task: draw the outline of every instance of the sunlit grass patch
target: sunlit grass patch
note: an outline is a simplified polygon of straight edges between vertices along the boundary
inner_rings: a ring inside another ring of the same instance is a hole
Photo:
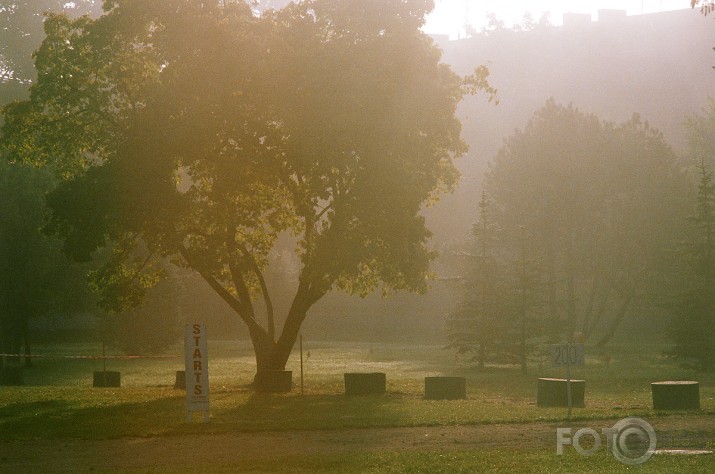
[[[707,473],[715,470],[715,456],[654,456],[642,466],[629,466],[622,464],[607,452],[603,451],[587,457],[570,452],[558,457],[553,449],[508,449],[460,450],[440,452],[399,451],[375,451],[332,454],[272,457],[229,464],[219,463],[201,466],[202,471],[220,473],[225,472],[324,473],[423,473],[450,474],[486,472],[505,473],[527,472],[532,473],[621,473],[634,471],[680,473]],[[177,469],[172,472],[195,472],[195,469]],[[162,472],[149,470],[145,472]]]
[[[340,429],[350,428],[521,423],[555,423],[566,418],[566,408],[541,408],[536,406],[536,379],[540,376],[559,376],[558,371],[549,367],[532,367],[525,376],[516,368],[488,367],[484,370],[455,362],[452,354],[435,346],[416,346],[333,343],[307,343],[304,350],[302,391],[299,353],[295,352],[287,368],[293,371],[294,390],[285,394],[255,394],[248,387],[254,375],[255,363],[249,342],[235,341],[209,341],[211,397],[211,423],[186,423],[185,391],[173,389],[175,372],[183,368],[181,359],[110,360],[107,369],[122,371],[122,388],[91,388],[92,370],[102,370],[102,361],[78,359],[36,359],[35,366],[25,371],[26,387],[0,387],[0,439],[65,438],[101,439],[128,436],[147,436],[198,433],[225,433],[239,431]],[[635,349],[628,347],[608,367],[593,361],[573,376],[586,379],[586,407],[573,410],[573,420],[619,419],[630,415],[650,419],[671,414],[652,410],[650,383],[657,380],[694,377],[701,382],[701,416],[715,415],[715,375],[684,371],[671,361],[661,361],[656,351],[643,351],[642,358],[628,359]],[[447,401],[424,400],[424,376],[457,375],[467,378],[467,399]],[[344,372],[386,372],[388,393],[379,396],[349,397],[344,394]],[[77,346],[53,348],[57,354],[90,353],[98,348]]]

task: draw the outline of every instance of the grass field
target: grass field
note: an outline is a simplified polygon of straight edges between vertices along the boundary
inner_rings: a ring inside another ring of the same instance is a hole
[[[38,358],[24,374],[25,387],[0,387],[0,449],[8,443],[35,440],[60,443],[66,440],[107,440],[138,437],[216,436],[231,433],[361,429],[471,425],[563,425],[567,410],[560,408],[540,408],[535,405],[536,377],[563,377],[558,369],[533,366],[527,376],[512,367],[488,367],[482,371],[456,361],[452,353],[439,347],[309,342],[305,344],[304,393],[301,394],[299,357],[296,352],[287,368],[294,371],[295,390],[286,394],[258,395],[246,388],[252,379],[255,365],[249,343],[236,341],[210,341],[211,423],[187,423],[184,393],[173,388],[175,370],[182,370],[182,359],[107,360],[107,369],[122,371],[122,388],[92,389],[92,371],[103,369],[101,360]],[[308,453],[241,464],[241,472],[477,472],[502,470],[506,472],[619,472],[627,468],[603,450],[588,458],[569,450],[564,456],[555,456],[554,436],[537,445],[527,443],[521,448],[452,449],[447,452],[393,452]],[[574,370],[573,377],[586,379],[586,408],[574,409],[574,422],[599,429],[629,415],[639,417],[653,423],[673,416],[672,412],[653,411],[649,383],[660,380],[694,379],[700,382],[701,410],[686,415],[712,422],[711,427],[691,433],[686,429],[669,437],[696,438],[700,448],[715,448],[715,374],[695,374],[660,356],[659,347],[625,345],[613,347],[610,365],[588,355],[586,368]],[[432,401],[423,399],[425,375],[457,375],[467,377],[468,400]],[[387,373],[387,395],[349,398],[344,395],[343,372],[378,371]],[[654,456],[644,467],[659,472],[715,472],[715,456]],[[55,347],[36,347],[37,355],[94,355],[101,349],[87,345],[64,345]],[[238,466],[218,459],[210,471],[234,472]],[[189,473],[202,469],[188,466]]]

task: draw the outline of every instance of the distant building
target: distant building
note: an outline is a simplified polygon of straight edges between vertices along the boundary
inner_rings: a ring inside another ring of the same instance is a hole
[[[450,37],[449,34],[429,34],[429,37],[433,40],[435,44],[442,48],[450,41]]]
[[[626,19],[626,10],[610,9],[598,9],[598,23],[612,23],[620,21]]]
[[[580,27],[589,26],[592,20],[590,14],[584,13],[572,13],[568,12],[563,14],[563,24],[564,28],[576,28]]]

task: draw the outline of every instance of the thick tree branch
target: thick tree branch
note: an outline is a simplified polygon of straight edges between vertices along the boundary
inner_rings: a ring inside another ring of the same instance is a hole
[[[315,217],[315,222],[319,222],[320,220],[325,214],[329,210],[334,208],[333,203],[334,202],[330,202],[317,213]]]
[[[253,321],[255,319],[255,313],[248,288],[243,275],[243,270],[237,262],[231,259],[228,265],[234,287],[238,295],[238,299],[242,302],[247,313]]]
[[[257,277],[266,306],[267,320],[267,328],[268,334],[271,340],[275,340],[275,326],[274,311],[268,288],[263,275],[252,254],[249,253],[245,246],[241,245],[240,249],[247,260],[251,269],[256,276]]]
[[[234,287],[238,295],[238,299],[243,303],[250,318],[255,321],[255,312],[248,287],[245,280],[244,274],[245,268],[241,261],[236,241],[235,234],[230,230],[236,228],[236,226],[228,226],[226,238],[226,244],[229,255],[229,261],[228,265]]]
[[[183,245],[179,247],[179,252],[189,265],[193,269],[199,273],[200,275],[209,285],[240,317],[252,332],[265,333],[264,329],[252,318],[250,312],[240,300],[236,298],[208,272],[201,270],[189,253],[189,251]]]

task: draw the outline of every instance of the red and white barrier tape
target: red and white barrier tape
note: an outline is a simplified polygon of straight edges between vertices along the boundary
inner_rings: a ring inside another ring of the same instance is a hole
[[[160,355],[156,356],[130,355],[97,356],[87,355],[69,355],[65,356],[57,355],[34,355],[12,354],[0,354],[0,357],[30,358],[68,359],[171,359],[184,357],[179,355],[163,356]]]

